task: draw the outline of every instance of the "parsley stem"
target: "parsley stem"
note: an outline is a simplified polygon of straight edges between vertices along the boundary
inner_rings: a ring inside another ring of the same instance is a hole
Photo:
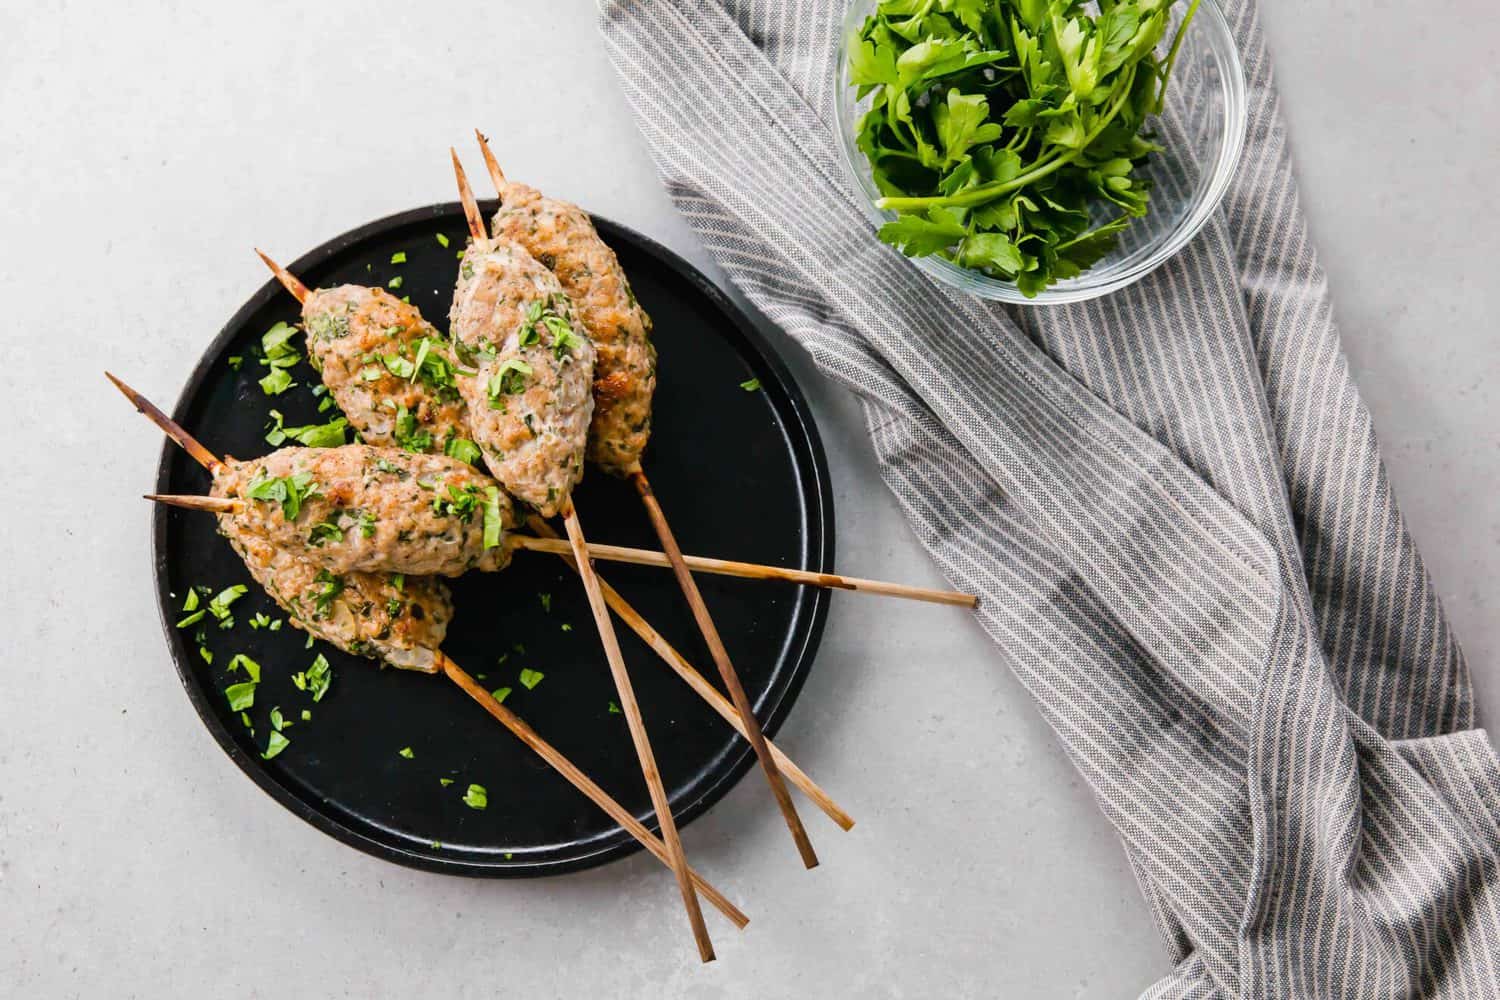
[[[1153,106],[1155,115],[1163,111],[1167,84],[1174,67],[1177,56],[1186,31],[1200,5],[1201,0],[1192,0],[1176,32],[1166,58],[1159,71],[1160,87]]]
[[[1050,160],[1045,156],[1036,161],[1031,170],[1007,181],[983,185],[951,195],[883,198],[876,203],[881,210],[906,211],[923,210],[934,207],[973,207],[1025,186],[1050,174],[1077,159],[1119,113],[1130,93],[1136,73],[1136,66],[1131,66],[1116,84],[1114,97],[1107,111],[1077,147],[1060,155],[1053,153]]]

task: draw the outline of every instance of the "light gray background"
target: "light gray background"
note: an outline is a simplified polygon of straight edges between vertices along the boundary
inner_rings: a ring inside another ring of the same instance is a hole
[[[804,808],[825,865],[803,874],[760,782],[748,780],[684,835],[691,856],[754,917],[742,935],[710,915],[721,961],[704,969],[695,960],[671,879],[642,857],[572,877],[529,883],[484,883],[409,872],[344,848],[283,811],[237,772],[200,727],[168,663],[152,599],[144,502],[161,440],[98,375],[106,366],[170,403],[204,344],[266,276],[248,249],[256,241],[286,259],[374,217],[453,196],[444,147],[486,127],[511,173],[652,234],[703,265],[705,257],[660,190],[595,33],[591,2],[178,4],[3,3],[0,22],[0,237],[7,442],[19,459],[5,477],[3,643],[0,718],[0,993],[40,997],[338,996],[1113,997],[1132,995],[1165,970],[1163,954],[1112,834],[995,649],[959,611],[838,596],[819,662],[782,741],[862,822],[847,836]],[[1500,714],[1500,623],[1492,588],[1500,572],[1500,365],[1494,345],[1500,229],[1496,16],[1490,4],[1461,0],[1436,17],[1423,4],[1264,1],[1307,209],[1333,285],[1349,353],[1382,435],[1393,479],[1471,658],[1486,719]],[[836,482],[842,570],[917,583],[940,583],[878,479],[852,401],[793,358],[820,418]]]

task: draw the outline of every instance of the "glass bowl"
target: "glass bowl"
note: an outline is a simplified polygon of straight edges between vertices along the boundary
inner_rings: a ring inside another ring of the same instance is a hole
[[[1154,182],[1146,217],[1131,220],[1113,251],[1078,276],[1061,280],[1028,299],[1015,284],[934,256],[909,258],[918,268],[940,282],[984,298],[1025,305],[1058,304],[1088,300],[1123,288],[1145,276],[1181,249],[1199,232],[1220,202],[1238,166],[1247,124],[1247,100],[1242,65],[1228,24],[1216,0],[1202,0],[1179,50],[1163,113],[1146,124],[1166,149],[1150,156],[1141,172]],[[860,195],[860,204],[875,227],[896,218],[896,214],[876,207],[881,194],[875,184],[868,161],[856,145],[856,128],[869,102],[856,100],[856,88],[847,85],[847,51],[878,0],[854,0],[846,10],[836,69],[835,111],[845,166]],[[1163,36],[1162,49],[1168,45],[1188,4],[1182,0],[1173,5],[1172,24]]]

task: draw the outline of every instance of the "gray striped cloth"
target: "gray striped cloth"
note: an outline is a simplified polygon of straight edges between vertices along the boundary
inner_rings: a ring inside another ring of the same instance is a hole
[[[1189,248],[1146,280],[1100,301],[1068,307],[1009,309],[941,290],[875,238],[842,175],[832,123],[835,48],[843,4],[828,0],[600,0],[603,37],[670,194],[737,287],[803,345],[826,374],[858,393],[886,482],[952,584],[983,595],[978,619],[1029,691],[1119,833],[1176,968],[1145,997],[1500,997],[1500,762],[1475,722],[1468,670],[1393,498],[1332,320],[1324,279],[1302,220],[1265,48],[1252,2],[1231,0],[1229,13],[1246,64],[1252,104],[1246,159],[1222,209]]]

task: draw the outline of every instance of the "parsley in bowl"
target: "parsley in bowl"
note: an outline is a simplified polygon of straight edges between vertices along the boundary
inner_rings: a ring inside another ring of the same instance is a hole
[[[986,297],[1018,302],[1078,301],[1125,286],[1152,270],[1192,238],[1215,210],[1238,161],[1247,116],[1243,77],[1228,26],[1213,0],[1104,0],[1089,4],[1049,0],[855,0],[846,16],[837,111],[847,161],[883,241],[899,249],[936,278]]]

